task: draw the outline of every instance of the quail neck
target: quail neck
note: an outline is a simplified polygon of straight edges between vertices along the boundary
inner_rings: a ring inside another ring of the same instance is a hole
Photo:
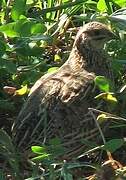
[[[107,75],[103,72],[106,72],[106,70],[110,64],[110,62],[108,62],[108,58],[105,52],[104,51],[104,44],[108,41],[114,38],[114,34],[104,25],[100,23],[96,22],[92,22],[87,24],[79,30],[78,34],[77,35],[69,58],[68,61],[71,66],[75,71],[84,68],[82,69],[86,70],[90,72],[94,72],[97,75]]]

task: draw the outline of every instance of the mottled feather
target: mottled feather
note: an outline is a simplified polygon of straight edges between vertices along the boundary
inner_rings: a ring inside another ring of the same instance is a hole
[[[112,74],[109,60],[103,49],[104,43],[109,40],[113,38],[113,34],[104,24],[97,22],[91,22],[82,27],[77,34],[72,50],[68,59],[60,69],[56,72],[51,74],[47,74],[41,77],[35,84],[32,88],[29,96],[16,121],[15,121],[12,129],[14,142],[17,146],[22,151],[28,150],[32,145],[40,145],[44,144],[48,145],[50,140],[54,138],[59,138],[65,150],[63,157],[65,158],[69,158],[82,153],[85,147],[83,142],[85,139],[88,140],[97,139],[99,132],[93,118],[88,110],[89,107],[97,107],[102,108],[102,103],[98,104],[96,103],[94,98],[98,92],[94,87],[94,78],[98,75],[102,75],[108,78],[112,79]]]

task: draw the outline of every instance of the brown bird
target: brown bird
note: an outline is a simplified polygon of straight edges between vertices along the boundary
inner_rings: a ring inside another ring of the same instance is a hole
[[[84,140],[92,140],[92,138],[96,138],[98,136],[99,132],[94,120],[90,113],[88,109],[90,107],[97,107],[97,103],[96,103],[94,98],[98,91],[94,87],[94,79],[97,75],[101,75],[111,79],[112,77],[110,62],[107,58],[106,54],[103,49],[104,43],[115,37],[114,34],[108,29],[106,25],[98,22],[90,22],[83,26],[78,32],[75,39],[72,50],[68,59],[59,69],[58,71],[51,74],[47,74],[41,77],[35,84],[32,88],[29,96],[16,121],[15,121],[12,129],[14,141],[18,148],[22,151],[28,150],[32,145],[49,145],[52,139],[59,139],[64,151],[62,156],[66,158],[71,158],[82,153],[85,147]],[[102,108],[102,104],[99,106]]]

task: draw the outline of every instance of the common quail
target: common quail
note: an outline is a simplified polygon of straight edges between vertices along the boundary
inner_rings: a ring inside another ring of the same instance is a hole
[[[103,49],[105,42],[109,41],[109,40],[114,38],[114,34],[107,28],[107,26],[99,22],[91,22],[81,27],[76,36],[70,55],[68,59],[56,72],[42,76],[35,84],[32,88],[29,96],[13,126],[12,130],[14,142],[19,149],[23,152],[28,150],[33,145],[49,145],[51,140],[58,138],[63,148],[64,148],[63,157],[71,158],[84,152],[85,145],[84,141],[87,140],[97,139],[99,132],[94,120],[90,113],[88,109],[89,107],[96,108],[97,104],[94,98],[98,92],[94,87],[94,80],[97,75],[105,76],[107,78],[111,79],[112,75],[110,61],[107,56]],[[102,110],[102,103],[100,106]]]

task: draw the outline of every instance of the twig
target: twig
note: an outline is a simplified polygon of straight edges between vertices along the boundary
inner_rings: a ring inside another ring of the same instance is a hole
[[[100,127],[98,122],[95,116],[94,115],[93,111],[90,107],[90,111],[89,109],[91,115],[92,115],[93,118],[98,128],[102,138],[104,145],[106,142],[106,141],[103,133],[101,127]]]
[[[107,112],[96,109],[92,108],[88,108],[89,110],[90,112],[90,110],[98,113],[102,113],[106,115],[108,115],[108,117],[112,119],[116,119],[126,121],[126,119],[119,116],[114,115],[110,113],[107,113]]]

